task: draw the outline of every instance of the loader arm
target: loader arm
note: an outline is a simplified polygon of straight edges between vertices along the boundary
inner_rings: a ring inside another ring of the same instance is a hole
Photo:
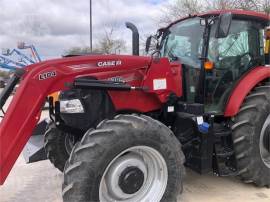
[[[19,86],[8,108],[4,117],[0,123],[0,184],[3,184],[19,155],[32,133],[40,118],[42,108],[48,95],[54,92],[68,89],[73,85],[73,81],[78,77],[85,76],[92,76],[98,73],[107,72],[120,71],[126,69],[123,65],[116,68],[115,66],[102,67],[98,67],[97,60],[85,55],[84,57],[80,57],[65,59],[54,60],[36,64],[26,67],[24,71],[21,71],[14,75],[9,84],[0,96],[0,107],[2,107],[11,93],[16,84],[20,81]],[[107,61],[116,60],[112,56],[99,56],[98,61]],[[119,56],[123,64],[127,59],[132,60],[132,58],[122,58]],[[142,62],[137,65],[142,66],[146,63]]]

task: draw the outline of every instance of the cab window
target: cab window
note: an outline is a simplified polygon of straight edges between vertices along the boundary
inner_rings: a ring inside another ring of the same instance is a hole
[[[240,77],[251,68],[262,64],[264,60],[263,53],[263,43],[262,30],[263,26],[259,22],[237,20],[233,19],[229,34],[226,38],[216,39],[215,34],[216,29],[214,24],[211,30],[211,35],[209,45],[208,59],[214,62],[215,68],[213,72],[209,73],[211,78],[206,81],[206,101],[207,111],[220,113],[222,112],[233,86]]]

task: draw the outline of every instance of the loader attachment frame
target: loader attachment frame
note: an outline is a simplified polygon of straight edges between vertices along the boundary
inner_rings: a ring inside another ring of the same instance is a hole
[[[39,65],[30,66],[23,71],[17,71],[10,80],[0,96],[0,107],[2,108],[13,91],[16,85],[20,82],[19,86],[0,124],[0,184],[3,184],[11,169],[18,157],[20,153],[30,137],[40,118],[41,111],[47,96],[49,93],[65,89],[65,81],[69,81],[72,82],[71,77],[81,74],[81,71],[67,73],[64,71],[52,69],[49,65],[44,67],[42,63]]]
[[[18,83],[20,83],[3,118],[0,123],[0,184],[3,184],[18,157],[26,144],[37,124],[40,118],[42,107],[44,104],[48,95],[55,92],[66,90],[75,87],[74,82],[76,79],[84,77],[93,77],[100,80],[105,79],[120,72],[127,71],[128,68],[135,72],[135,67],[144,68],[146,64],[149,64],[149,59],[144,57],[122,56],[97,56],[99,57],[81,56],[83,57],[70,58],[47,61],[31,65],[21,70],[17,70],[16,72],[0,95],[0,108],[2,108]],[[115,88],[123,88],[128,91],[139,90],[134,86],[122,85],[122,84],[110,82],[110,85]],[[125,65],[127,61],[131,61],[129,66]],[[139,82],[137,87],[141,87]],[[84,80],[81,84],[85,85]],[[92,82],[89,87],[91,89]],[[103,66],[100,65],[101,62]]]

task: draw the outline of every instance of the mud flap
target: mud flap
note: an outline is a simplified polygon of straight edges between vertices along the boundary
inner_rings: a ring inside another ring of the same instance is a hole
[[[42,121],[36,126],[36,127],[32,135],[25,146],[23,150],[23,156],[27,164],[28,163],[33,163],[39,161],[46,160],[47,158],[44,148],[44,136],[48,122],[48,120],[46,119]]]

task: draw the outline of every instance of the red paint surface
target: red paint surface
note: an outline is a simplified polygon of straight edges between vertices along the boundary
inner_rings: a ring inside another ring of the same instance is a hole
[[[238,113],[241,106],[245,98],[251,91],[254,87],[262,81],[268,78],[270,78],[270,67],[257,67],[248,73],[238,84],[233,91],[230,97],[225,109],[224,116],[229,117],[235,116]]]
[[[168,59],[164,58],[156,62],[152,62],[150,57],[126,56],[120,56],[114,55],[102,56],[86,56],[47,61],[26,67],[26,72],[7,111],[5,116],[0,125],[0,184],[3,184],[11,169],[39,120],[42,107],[47,96],[55,91],[67,90],[66,83],[72,83],[76,77],[85,76],[93,76],[99,79],[109,79],[116,76],[120,76],[133,86],[144,86],[150,88],[149,92],[132,91],[130,92],[118,92],[110,91],[109,93],[117,110],[129,110],[142,112],[146,112],[159,109],[162,104],[170,92],[174,92],[180,97],[181,93],[180,65],[170,65]],[[152,90],[153,79],[164,77],[165,74],[168,81],[168,89],[157,91]],[[97,67],[97,62],[102,61],[115,61],[120,59],[123,63],[119,66],[105,67]],[[52,77],[41,81],[38,78],[41,73],[56,71],[56,77]],[[151,69],[153,68],[159,71],[155,73]]]

